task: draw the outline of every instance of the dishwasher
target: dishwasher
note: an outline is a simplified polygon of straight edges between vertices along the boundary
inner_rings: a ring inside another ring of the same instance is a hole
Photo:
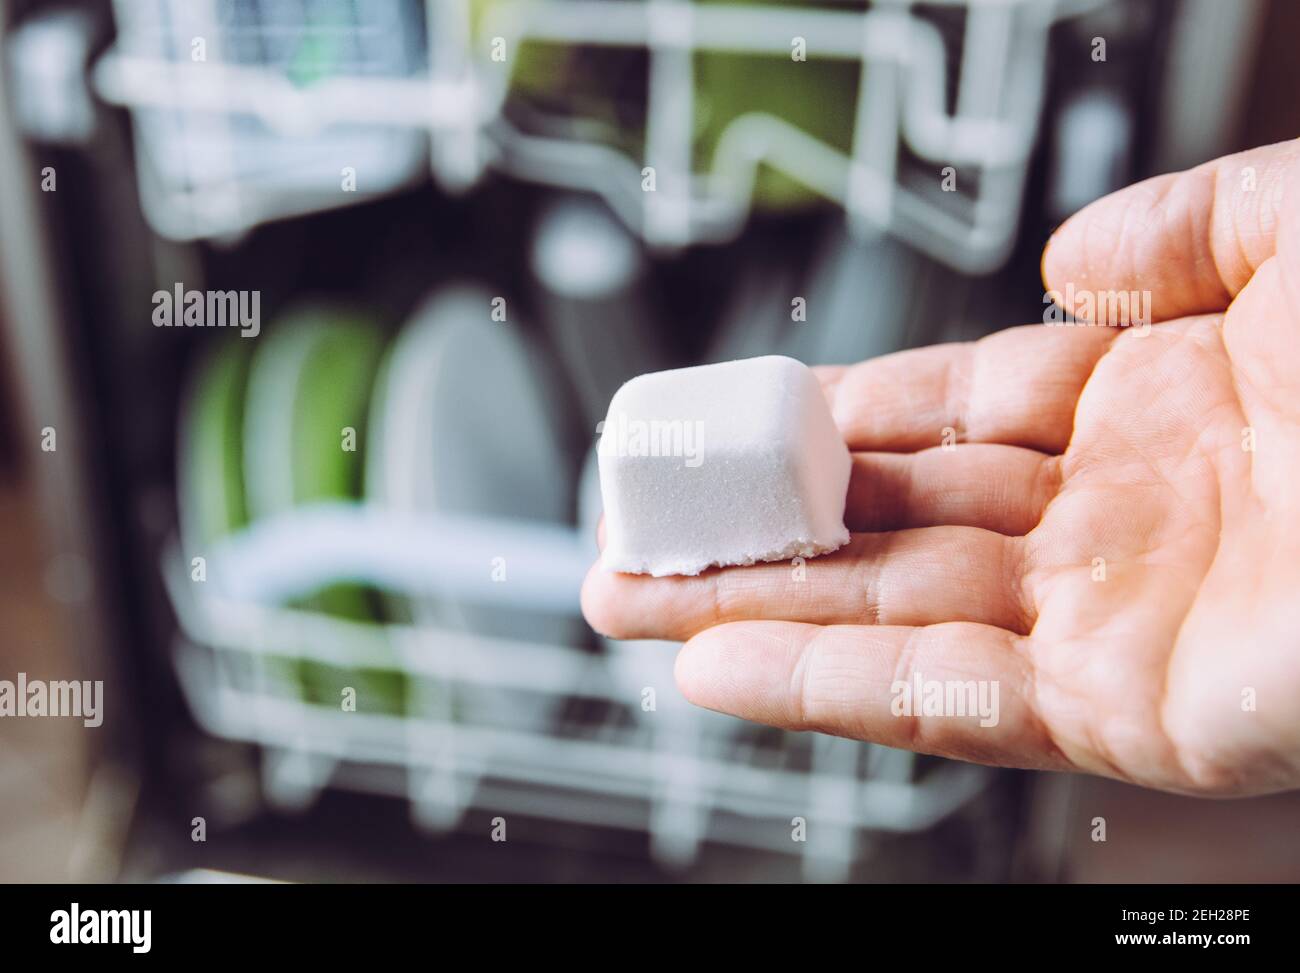
[[[1162,0],[788,2],[705,0],[89,0],[5,4],[3,162],[29,177],[6,180],[6,336],[28,410],[76,433],[38,490],[56,551],[96,583],[67,609],[86,666],[123,688],[95,758],[132,783],[114,879],[225,873],[272,879],[411,881],[994,881],[1055,876],[1062,783],[831,737],[777,731],[689,706],[673,685],[674,644],[603,639],[582,622],[577,592],[596,551],[595,429],[614,390],[638,372],[764,354],[839,364],[1039,318],[1038,250],[1052,228],[1081,205],[1168,163],[1211,154],[1232,139],[1230,97],[1205,101],[1199,118],[1153,125],[1171,76],[1210,50],[1226,78],[1249,61],[1255,22],[1220,5]]]

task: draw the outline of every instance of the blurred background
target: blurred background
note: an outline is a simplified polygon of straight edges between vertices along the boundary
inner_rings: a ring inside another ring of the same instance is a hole
[[[1300,132],[1299,5],[1281,0],[1047,0],[838,2],[679,0],[0,0],[0,679],[104,680],[102,727],[55,717],[0,719],[0,881],[204,879],[542,881],[1268,881],[1300,878],[1300,799],[1197,802],[1101,781],[977,768],[860,743],[782,733],[688,707],[672,685],[673,645],[600,640],[579,618],[578,585],[593,554],[599,495],[591,460],[596,424],[618,384],[641,371],[776,352],[814,363],[844,362],[1042,319],[1038,256],[1049,231],[1078,207],[1130,181]],[[250,314],[244,327],[157,326],[158,297],[223,294]]]

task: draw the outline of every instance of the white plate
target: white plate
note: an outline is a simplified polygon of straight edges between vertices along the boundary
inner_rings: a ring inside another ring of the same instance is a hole
[[[371,454],[367,469],[367,498],[397,511],[572,523],[573,489],[572,464],[564,442],[562,400],[539,352],[525,339],[516,322],[492,321],[492,294],[470,286],[458,286],[437,293],[407,323],[390,350],[372,408]],[[566,645],[582,637],[575,618],[478,605],[444,597],[413,601],[412,616],[417,623],[457,628],[493,637]],[[471,691],[458,692],[457,714],[465,720],[537,727],[547,719],[555,702],[540,695],[491,690]],[[502,550],[480,551],[483,574],[504,570],[503,584],[509,585],[511,552],[507,543]]]

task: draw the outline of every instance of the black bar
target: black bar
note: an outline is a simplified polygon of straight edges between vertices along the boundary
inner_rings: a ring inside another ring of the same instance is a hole
[[[626,937],[630,948],[681,956],[725,944],[730,957],[790,944],[811,951],[849,948],[865,962],[885,949],[911,951],[927,959],[946,955],[989,958],[988,948],[1041,947],[1052,952],[1033,955],[1061,959],[1083,953],[1201,952],[1231,958],[1242,947],[1282,947],[1294,937],[1294,886],[706,886],[426,886],[136,885],[0,887],[0,928],[7,957],[77,952],[80,959],[104,957],[216,960],[244,958],[337,961],[346,956],[409,955],[434,964],[470,950],[487,958],[513,946],[544,951],[562,940],[573,956],[605,936]],[[73,902],[78,914],[78,939],[91,937],[90,929],[118,930],[118,943],[52,942],[70,938]],[[145,909],[148,913],[147,953],[143,948]]]

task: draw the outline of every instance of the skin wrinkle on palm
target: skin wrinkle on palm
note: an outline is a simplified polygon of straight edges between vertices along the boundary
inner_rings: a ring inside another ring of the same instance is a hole
[[[594,627],[617,637],[685,639],[676,670],[684,695],[699,705],[793,729],[810,729],[993,764],[1087,771],[1165,790],[1230,797],[1300,787],[1300,665],[1292,607],[1300,578],[1300,500],[1293,487],[1300,460],[1300,341],[1300,141],[1255,149],[1130,187],[1085,208],[1054,233],[1042,260],[1045,289],[1151,293],[1151,328],[1019,326],[967,344],[933,346],[819,371],[833,414],[855,457],[845,521],[854,533],[848,549],[808,561],[798,582],[786,563],[716,571],[697,578],[634,579],[593,568],[584,587],[583,608]],[[988,728],[967,717],[892,716],[886,688],[915,670],[934,680],[984,678],[1002,686],[1002,720]],[[954,448],[938,449],[943,426],[959,432]]]

